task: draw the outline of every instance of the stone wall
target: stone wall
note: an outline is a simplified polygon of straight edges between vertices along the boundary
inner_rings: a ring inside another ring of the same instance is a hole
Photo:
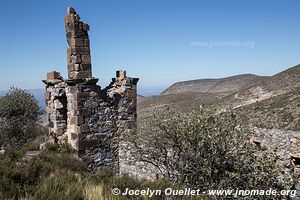
[[[278,180],[283,183],[287,183],[289,182],[295,185],[290,189],[296,190],[296,197],[289,198],[291,199],[300,200],[300,184],[299,180],[300,174],[300,156],[299,152],[300,148],[300,131],[295,131],[275,129],[255,128],[256,136],[252,138],[252,142],[259,146],[261,150],[270,152],[276,155],[277,161],[279,165],[279,172]]]
[[[89,25],[80,21],[80,17],[73,8],[68,8],[68,12],[64,19],[65,23],[67,41],[69,46],[67,50],[68,79],[63,79],[57,71],[47,73],[47,80],[42,81],[46,84],[46,89],[45,96],[47,108],[46,109],[50,134],[56,143],[69,143],[77,154],[88,164],[88,167],[91,172],[105,172],[109,171],[116,174],[121,171],[120,167],[124,159],[120,159],[120,139],[123,133],[136,130],[137,110],[137,86],[138,78],[131,78],[126,76],[126,71],[120,70],[116,72],[116,76],[109,85],[103,89],[97,85],[98,79],[94,78],[92,74],[92,70],[90,50],[90,42],[88,34],[89,29]]]

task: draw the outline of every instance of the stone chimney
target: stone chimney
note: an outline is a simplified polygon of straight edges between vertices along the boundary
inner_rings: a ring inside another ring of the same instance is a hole
[[[64,17],[66,32],[67,41],[69,46],[67,50],[68,75],[68,79],[81,79],[92,78],[91,60],[90,49],[90,42],[88,34],[89,29],[89,25],[80,21],[80,17],[73,8],[69,7],[67,13],[68,14]]]

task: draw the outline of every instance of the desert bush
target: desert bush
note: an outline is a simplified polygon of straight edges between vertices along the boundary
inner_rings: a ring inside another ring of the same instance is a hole
[[[277,175],[275,159],[272,156],[262,153],[258,156],[257,151],[249,140],[252,134],[250,130],[245,127],[241,126],[236,116],[233,112],[229,112],[218,114],[212,109],[204,108],[200,108],[199,110],[186,114],[181,113],[171,110],[154,114],[153,117],[143,124],[138,132],[128,137],[129,142],[133,143],[137,151],[135,155],[137,159],[151,164],[158,169],[162,175],[172,182],[177,183],[196,188],[200,188],[204,191],[211,189],[258,189],[280,188],[276,179]]]
[[[41,127],[37,124],[39,108],[37,101],[31,94],[23,90],[16,88],[12,87],[10,91],[4,96],[0,98],[0,145],[13,148],[18,147],[28,141],[28,139],[35,137],[38,134],[42,132]]]

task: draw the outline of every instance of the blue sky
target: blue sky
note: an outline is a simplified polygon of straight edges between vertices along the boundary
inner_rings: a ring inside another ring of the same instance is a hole
[[[12,85],[28,89],[45,87],[40,80],[45,78],[48,71],[57,70],[65,77],[67,73],[66,60],[66,42],[63,18],[69,5],[74,7],[80,15],[82,20],[90,25],[90,32],[93,73],[94,77],[100,78],[100,83],[102,87],[106,86],[114,76],[117,69],[126,69],[129,76],[141,78],[139,84],[141,88],[155,88],[169,85],[178,81],[205,78],[214,78],[246,73],[251,73],[261,75],[271,75],[300,63],[300,1],[294,0],[276,0],[272,1],[250,0],[209,0],[101,0],[18,0],[1,0],[0,13],[1,22],[0,45],[0,90],[8,89]]]

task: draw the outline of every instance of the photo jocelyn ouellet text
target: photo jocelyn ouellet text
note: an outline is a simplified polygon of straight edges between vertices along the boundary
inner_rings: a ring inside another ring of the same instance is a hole
[[[281,190],[279,191],[271,188],[267,190],[255,189],[249,190],[251,189],[244,189],[246,190],[239,189],[233,190],[229,189],[219,190],[213,190],[203,191],[200,189],[185,188],[181,189],[177,189],[167,188],[163,190],[159,189],[152,189],[148,188],[144,189],[133,189],[127,188],[126,187],[124,191],[122,191],[118,188],[113,188],[112,190],[112,194],[114,195],[127,196],[146,196],[150,197],[163,195],[170,196],[225,196],[231,196],[235,197],[244,196],[242,197],[249,196],[286,196],[295,197],[296,193],[296,190]]]

